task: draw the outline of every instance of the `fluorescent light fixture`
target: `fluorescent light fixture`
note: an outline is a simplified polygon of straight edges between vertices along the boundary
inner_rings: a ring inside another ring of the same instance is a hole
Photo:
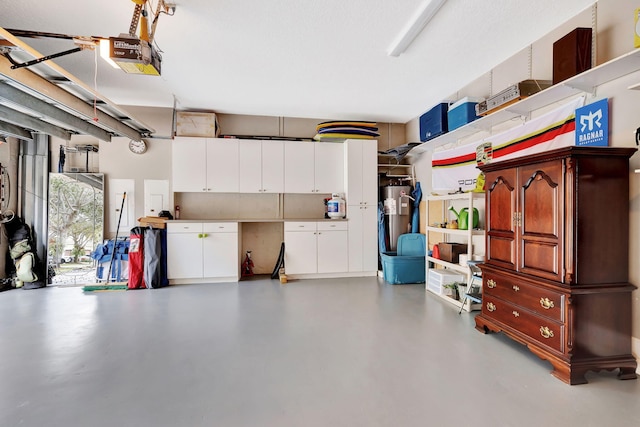
[[[109,39],[101,39],[100,42],[100,56],[113,67],[116,68],[120,68],[110,57],[110,43]]]
[[[405,51],[413,41],[422,31],[427,24],[435,15],[444,3],[447,0],[429,0],[424,2],[408,22],[406,26],[402,30],[394,42],[390,47],[387,55],[397,57]]]

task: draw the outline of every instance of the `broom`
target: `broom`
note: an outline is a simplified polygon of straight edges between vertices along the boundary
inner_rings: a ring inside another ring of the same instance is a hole
[[[83,291],[96,291],[119,290],[127,290],[127,283],[111,284],[105,284],[87,285],[83,287]],[[117,245],[117,240],[125,201],[126,197],[126,192],[124,192],[120,210],[116,233],[114,240],[112,256],[109,264],[108,273],[106,277],[107,283],[110,279],[110,276],[115,256]]]

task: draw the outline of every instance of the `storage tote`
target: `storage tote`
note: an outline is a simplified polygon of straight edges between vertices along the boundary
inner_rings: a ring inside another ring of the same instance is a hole
[[[417,233],[409,233],[398,236],[397,252],[385,252],[381,253],[384,280],[391,284],[398,284],[421,283],[425,283],[425,262],[426,242],[425,235]]]

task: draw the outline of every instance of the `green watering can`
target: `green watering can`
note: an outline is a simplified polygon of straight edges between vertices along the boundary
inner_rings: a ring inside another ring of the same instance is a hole
[[[458,223],[458,229],[464,230],[468,229],[468,223],[469,225],[468,219],[469,213],[467,207],[463,208],[457,213],[453,206],[450,206],[449,210],[453,212],[456,216]],[[479,214],[477,209],[473,207],[473,221],[472,228],[477,228],[479,223]]]

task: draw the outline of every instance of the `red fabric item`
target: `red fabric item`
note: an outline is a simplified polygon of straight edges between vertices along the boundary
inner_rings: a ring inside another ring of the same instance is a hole
[[[438,245],[437,244],[433,246],[432,255],[433,258],[440,259],[440,254]]]
[[[128,258],[129,262],[128,268],[129,274],[128,283],[127,285],[128,289],[145,289],[146,287],[143,276],[144,262],[144,243],[143,234],[133,230],[130,234],[130,241]]]

